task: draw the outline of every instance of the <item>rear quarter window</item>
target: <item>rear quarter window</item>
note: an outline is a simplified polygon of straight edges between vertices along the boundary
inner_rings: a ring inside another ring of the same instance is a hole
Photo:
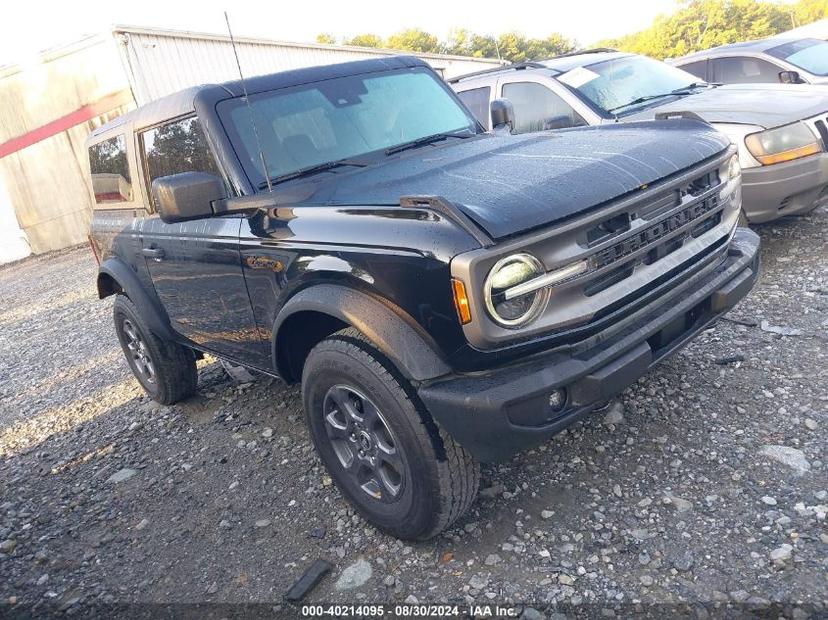
[[[677,65],[677,67],[697,77],[702,80],[707,81],[707,60],[706,60],[692,62],[687,64]]]
[[[126,202],[132,201],[132,187],[127,157],[125,136],[122,134],[93,145],[88,148],[89,154],[91,180],[95,201],[98,204]]]

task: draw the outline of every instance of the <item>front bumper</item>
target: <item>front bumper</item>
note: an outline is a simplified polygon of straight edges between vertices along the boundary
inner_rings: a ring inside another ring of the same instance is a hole
[[[529,360],[475,374],[453,374],[421,386],[418,391],[420,398],[439,425],[481,461],[503,461],[519,451],[538,445],[619,393],[635,381],[661,360],[681,347],[747,295],[758,277],[759,259],[759,237],[749,230],[740,228],[736,231],[724,261],[702,280],[680,296],[651,310],[629,327],[585,351],[551,351]],[[566,405],[558,412],[549,407],[549,393],[558,388],[565,388],[567,395]]]
[[[742,174],[742,188],[743,208],[750,223],[763,223],[788,215],[794,215],[806,213],[823,204],[828,203],[828,152],[785,163],[753,168],[744,168]]]

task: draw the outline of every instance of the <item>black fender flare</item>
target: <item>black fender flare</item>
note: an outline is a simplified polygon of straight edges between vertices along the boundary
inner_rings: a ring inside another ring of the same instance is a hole
[[[329,315],[359,330],[388,358],[407,379],[420,382],[442,376],[451,371],[432,339],[409,317],[405,317],[402,310],[396,311],[370,294],[346,286],[331,284],[318,284],[299,291],[283,306],[275,320],[272,335],[272,354],[274,367],[278,368],[278,342],[280,329],[287,319],[298,312],[311,311]]]
[[[113,257],[107,259],[100,265],[97,280],[98,297],[103,298],[117,292],[106,288],[101,276],[105,275],[111,278],[137,308],[150,329],[157,336],[169,340],[174,340],[175,336],[171,327],[168,315],[158,300],[149,295],[133,270],[128,267],[122,260]]]

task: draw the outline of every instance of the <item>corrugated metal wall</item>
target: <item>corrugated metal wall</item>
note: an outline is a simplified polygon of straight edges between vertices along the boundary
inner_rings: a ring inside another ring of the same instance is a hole
[[[93,123],[107,120],[105,116],[70,127],[0,159],[0,177],[19,224],[25,233],[33,252],[41,253],[82,243],[86,240],[92,200],[87,182],[88,160],[84,143]],[[25,136],[102,99],[130,100],[127,80],[110,37],[95,37],[53,53],[45,54],[30,64],[0,71],[0,144]],[[127,107],[115,106],[109,112],[114,115]]]
[[[238,79],[238,71],[229,38],[216,35],[119,27],[113,32],[120,46],[123,61],[130,75],[130,80],[137,102],[142,104],[189,86]],[[289,43],[237,37],[236,41],[241,65],[246,77],[311,66],[386,56],[405,52],[355,47]],[[497,66],[497,60],[468,58],[426,54],[416,54],[447,78]]]

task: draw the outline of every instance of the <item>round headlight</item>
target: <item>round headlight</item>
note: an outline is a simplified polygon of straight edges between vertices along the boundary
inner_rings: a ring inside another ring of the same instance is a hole
[[[538,259],[528,254],[516,254],[500,260],[492,268],[485,282],[484,289],[484,297],[489,314],[500,325],[510,328],[517,328],[525,325],[535,319],[544,310],[549,298],[549,288],[541,289],[507,299],[506,291],[545,273],[543,266]]]

